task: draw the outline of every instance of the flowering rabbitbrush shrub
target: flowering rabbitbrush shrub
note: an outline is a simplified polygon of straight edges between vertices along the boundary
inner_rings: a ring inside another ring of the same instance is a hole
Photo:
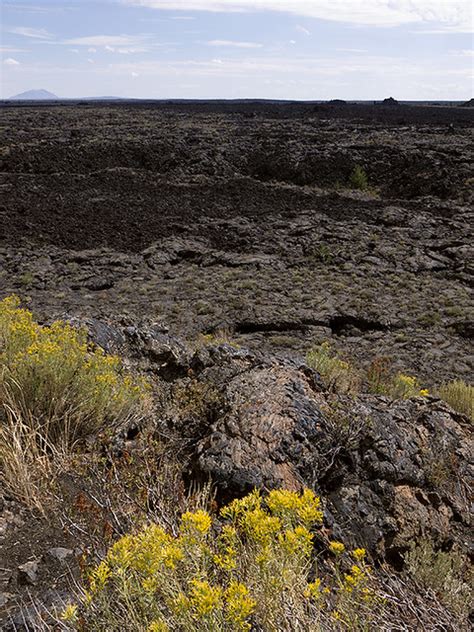
[[[20,308],[17,297],[9,297],[0,302],[0,392],[3,402],[7,402],[20,412],[23,419],[42,429],[46,439],[53,444],[66,437],[69,443],[87,434],[101,426],[107,420],[122,419],[131,413],[144,396],[145,384],[122,373],[121,360],[115,356],[108,356],[99,348],[92,348],[88,345],[86,332],[59,321],[49,326],[41,326],[34,321],[31,312]]]
[[[107,422],[122,422],[129,418],[143,414],[147,400],[147,384],[124,373],[118,357],[106,355],[102,350],[88,346],[86,332],[59,321],[49,326],[42,326],[35,322],[30,311],[20,308],[19,298],[9,297],[0,302],[0,474],[12,491],[12,486],[25,501],[31,496],[29,487],[35,470],[41,469],[46,476],[51,464],[51,457],[59,452],[65,454],[75,442],[96,431]]]
[[[235,500],[221,510],[219,521],[202,510],[183,514],[178,535],[173,535],[156,524],[149,525],[135,535],[125,535],[110,548],[104,560],[89,573],[88,585],[78,605],[70,605],[61,613],[63,622],[80,631],[196,631],[235,632],[256,629],[266,631],[295,630],[319,630],[322,616],[328,621],[343,623],[347,617],[356,627],[359,616],[367,623],[362,613],[374,603],[373,593],[368,589],[369,571],[364,563],[365,551],[358,548],[349,555],[350,563],[343,570],[344,545],[332,542],[329,555],[334,570],[331,589],[317,576],[314,550],[315,530],[322,522],[320,500],[310,489],[300,493],[281,490],[271,492],[265,499],[256,491],[240,500]]]

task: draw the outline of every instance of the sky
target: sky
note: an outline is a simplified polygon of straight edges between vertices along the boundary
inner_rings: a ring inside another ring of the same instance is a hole
[[[390,96],[403,100],[467,100],[473,96],[473,0],[54,0],[0,0],[0,48],[2,57],[0,67],[0,99],[31,89],[46,89],[61,97],[116,96],[138,98],[258,98],[312,100],[343,99],[352,100],[381,99]]]

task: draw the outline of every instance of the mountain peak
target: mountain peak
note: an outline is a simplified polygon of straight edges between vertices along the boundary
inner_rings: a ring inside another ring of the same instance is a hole
[[[11,97],[10,96],[10,100],[56,100],[60,97],[46,90],[42,89],[34,89],[32,90],[26,91]]]

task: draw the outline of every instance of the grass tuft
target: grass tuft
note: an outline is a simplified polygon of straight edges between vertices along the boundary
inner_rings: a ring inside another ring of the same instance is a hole
[[[439,389],[439,397],[451,406],[456,411],[468,416],[474,422],[474,386],[466,383],[462,380],[455,380],[444,384]]]

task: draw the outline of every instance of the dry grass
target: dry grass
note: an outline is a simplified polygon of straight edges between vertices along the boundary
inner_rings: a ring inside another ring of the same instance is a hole
[[[354,368],[351,364],[341,359],[336,353],[332,351],[329,343],[325,342],[320,345],[314,346],[308,353],[306,358],[308,365],[319,373],[326,384],[328,390],[339,393],[343,393],[355,395],[359,392],[361,381],[359,373]]]
[[[34,427],[31,423],[25,422],[20,411],[4,400],[3,405],[3,414],[0,419],[0,482],[10,493],[30,507],[43,510],[43,504],[56,469],[61,467],[64,455],[54,446],[49,444],[42,433]]]
[[[469,616],[474,596],[473,583],[474,575],[465,557],[458,552],[436,551],[430,541],[423,541],[412,547],[405,557],[406,563],[406,571],[421,589],[427,593],[432,592],[436,599],[450,611],[458,621],[467,621]]]
[[[440,398],[447,402],[454,410],[468,416],[474,422],[474,386],[466,383],[462,380],[455,380],[444,384],[440,387],[438,393]]]

